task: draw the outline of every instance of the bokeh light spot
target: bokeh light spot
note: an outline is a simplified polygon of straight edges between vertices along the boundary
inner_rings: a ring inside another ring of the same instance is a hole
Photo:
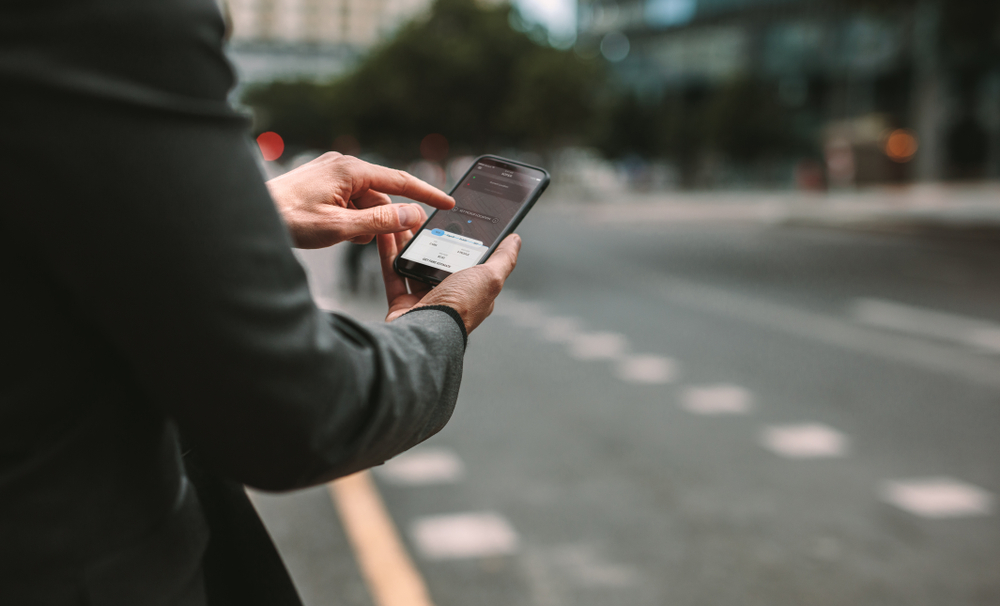
[[[446,138],[440,134],[433,133],[424,137],[420,145],[420,152],[422,157],[426,160],[436,162],[442,161],[447,157],[449,149],[449,144]]]
[[[600,44],[600,51],[604,58],[611,62],[617,62],[623,60],[628,56],[630,49],[630,43],[628,38],[621,32],[614,31],[605,35]]]
[[[274,161],[281,157],[284,150],[284,143],[282,138],[277,133],[268,131],[259,135],[256,140],[261,151],[264,161]]]
[[[907,129],[898,129],[891,132],[886,139],[884,150],[888,157],[895,162],[907,162],[911,160],[915,154],[918,148],[917,140],[913,132]]]

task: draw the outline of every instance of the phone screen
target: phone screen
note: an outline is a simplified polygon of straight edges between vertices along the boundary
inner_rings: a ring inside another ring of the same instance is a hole
[[[402,254],[400,258],[431,269],[452,273],[477,265],[505,231],[523,205],[533,198],[546,181],[546,174],[540,170],[487,158],[479,158],[452,192],[457,205],[449,211],[436,211]],[[421,272],[433,277],[437,272]]]

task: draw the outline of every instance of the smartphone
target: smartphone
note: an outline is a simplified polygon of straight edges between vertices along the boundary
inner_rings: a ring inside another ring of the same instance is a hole
[[[549,184],[551,176],[544,169],[491,155],[485,155],[476,159],[468,171],[449,193],[456,201],[455,207],[449,210],[436,210],[397,256],[393,266],[400,275],[434,285],[439,283],[452,273],[477,265],[487,260],[500,242],[515,229]]]

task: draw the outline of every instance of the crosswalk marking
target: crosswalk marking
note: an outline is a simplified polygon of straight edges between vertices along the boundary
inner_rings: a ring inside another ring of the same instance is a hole
[[[680,402],[682,408],[694,414],[707,415],[736,415],[747,414],[752,409],[752,397],[749,391],[736,385],[722,383],[724,384],[689,386],[682,392]]]
[[[400,455],[386,462],[383,466],[374,468],[379,477],[388,482],[399,485],[415,486],[458,482],[464,475],[464,466],[461,460],[455,453],[448,449],[442,448],[423,447]]]
[[[976,486],[949,477],[933,477],[928,478],[888,481],[881,487],[880,496],[885,501],[917,516],[934,519],[988,515],[993,512],[995,499],[992,494]]]
[[[624,357],[617,365],[616,374],[622,381],[645,384],[666,384],[674,381],[677,374],[677,364],[674,359],[655,355],[633,355]]]
[[[774,426],[765,428],[761,435],[762,445],[776,454],[788,458],[815,458],[838,457],[846,455],[848,448],[848,440],[845,435],[827,426],[817,423],[805,423],[801,424]]]
[[[566,343],[572,341],[581,331],[580,323],[576,318],[564,317],[552,317],[542,326],[542,335],[547,341],[558,343]]]
[[[613,362],[616,376],[625,382],[665,385],[676,380],[677,361],[653,354],[628,354],[628,340],[615,332],[582,332],[580,320],[569,317],[546,317],[539,304],[511,298],[502,312],[521,327],[538,328],[543,340],[567,344],[569,355],[579,360],[607,360]],[[1000,353],[1000,324],[874,299],[856,299],[851,306],[851,316],[858,323],[962,345],[989,353]],[[781,308],[783,317],[778,320],[778,306],[723,295],[713,289],[710,302],[707,287],[675,284],[668,295],[685,303],[710,303],[713,310],[751,309],[743,315],[756,322],[819,338],[823,341],[860,348],[871,353],[883,354],[885,337],[871,338],[857,327],[816,314]],[[983,489],[949,477],[886,481],[879,490],[880,499],[914,515],[929,518],[945,518],[989,515],[994,512],[995,496]],[[429,558],[472,557],[446,554],[495,552],[506,553],[516,550],[517,536],[505,521],[494,514],[465,514],[449,521],[448,516],[426,519],[414,529],[414,539]],[[781,457],[801,459],[830,458],[847,456],[851,440],[844,434],[819,422],[766,426],[759,434],[760,445]],[[682,409],[698,415],[744,415],[752,411],[755,405],[752,393],[736,384],[689,385],[681,392],[679,403]],[[958,352],[943,357],[941,346],[914,341],[909,349],[893,346],[891,356],[937,370],[960,370],[962,375],[996,385],[995,372]],[[942,361],[960,356],[953,364]]]
[[[582,360],[616,359],[625,353],[627,343],[625,337],[617,333],[609,332],[596,332],[578,335],[569,342],[569,352],[572,357]]]
[[[419,552],[427,559],[436,560],[476,558],[512,554],[518,550],[520,540],[513,528],[505,518],[494,512],[476,512],[434,516],[416,520],[411,527],[411,536]]]
[[[546,320],[544,312],[540,304],[527,302],[518,302],[512,305],[507,315],[515,326],[527,328],[535,328],[541,326]]]

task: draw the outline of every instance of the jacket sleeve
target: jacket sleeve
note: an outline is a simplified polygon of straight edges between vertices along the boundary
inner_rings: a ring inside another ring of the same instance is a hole
[[[53,290],[90,340],[87,346],[112,361],[102,371],[133,393],[137,405],[157,407],[174,420],[211,465],[236,480],[262,489],[283,490],[323,482],[382,462],[439,431],[451,415],[458,394],[464,350],[464,331],[448,312],[436,309],[414,311],[389,324],[368,324],[318,310],[310,297],[305,273],[292,254],[290,240],[259,173],[242,120],[182,115],[55,95],[26,93],[24,103],[45,120],[45,131],[13,130],[13,140],[22,146],[11,163],[7,219],[23,227],[24,245],[33,248]],[[78,153],[53,154],[59,142],[87,142]]]

